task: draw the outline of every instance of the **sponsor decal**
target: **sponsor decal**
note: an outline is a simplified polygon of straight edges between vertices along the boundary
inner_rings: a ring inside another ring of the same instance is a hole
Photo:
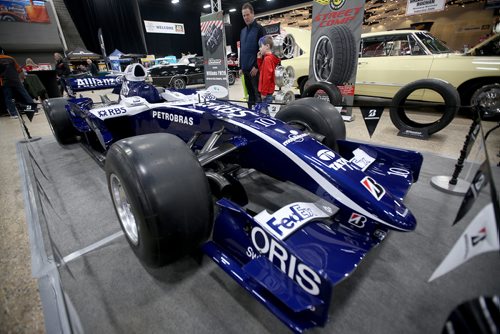
[[[341,171],[346,171],[346,168],[350,170],[354,170],[354,167],[350,164],[348,160],[339,156],[338,158],[335,153],[331,151],[326,149],[323,149],[319,151],[318,150],[317,155],[319,159],[325,162],[332,162],[327,166],[330,168],[335,170],[336,171],[343,170]]]
[[[253,247],[258,251],[256,253],[252,247],[248,247],[246,253],[250,258],[254,258],[258,256],[258,254],[265,256],[285,274],[291,279],[295,281],[302,289],[312,295],[319,295],[320,291],[321,279],[317,273],[308,266],[300,261],[297,257],[290,253],[286,248],[273,238],[266,233],[263,228],[256,226],[251,230],[251,239]]]
[[[379,184],[369,176],[367,176],[361,180],[361,184],[379,201],[380,201],[385,194],[385,189]]]
[[[358,148],[353,151],[354,156],[349,161],[349,162],[357,166],[363,171],[364,171],[376,160],[373,158],[360,148]]]
[[[196,106],[205,108],[222,113],[227,114],[228,117],[245,117],[250,115],[255,116],[259,116],[261,115],[253,111],[238,107],[230,105],[212,102],[206,102],[202,103],[196,104]]]
[[[152,113],[152,117],[177,123],[188,125],[192,126],[194,122],[193,117],[189,117],[181,115],[158,111],[153,109]]]
[[[355,227],[362,228],[364,227],[367,220],[368,219],[364,216],[357,213],[352,213],[350,219],[349,217],[348,223],[349,223],[355,226]]]
[[[283,143],[284,146],[286,146],[294,142],[303,142],[304,139],[302,138],[309,136],[307,135],[309,134],[305,133],[300,134],[299,131],[295,130],[290,130],[290,134],[288,136],[289,139],[284,142]]]
[[[217,98],[223,98],[227,96],[228,94],[229,93],[227,88],[223,86],[219,85],[213,85],[209,87],[208,87],[206,91],[209,93],[210,93]]]
[[[351,8],[343,10],[336,10],[329,13],[323,13],[319,14],[315,17],[313,21],[320,22],[319,27],[326,27],[335,25],[346,24],[353,20],[362,11],[363,7],[359,7]],[[342,6],[345,1],[342,1]]]
[[[485,240],[487,236],[487,231],[485,226],[478,231],[477,235],[475,235],[471,236],[471,243],[473,247],[477,246],[481,241]]]
[[[313,219],[327,218],[331,215],[323,211],[313,203],[296,202],[288,205],[275,212],[271,215],[265,210],[253,218],[270,233],[282,241],[284,239]]]
[[[101,118],[111,116],[117,115],[124,114],[128,111],[127,110],[125,107],[114,107],[116,108],[98,109],[96,111]]]
[[[78,89],[84,88],[99,87],[109,86],[113,86],[117,85],[116,79],[114,78],[82,78],[80,79],[76,79],[75,81]]]

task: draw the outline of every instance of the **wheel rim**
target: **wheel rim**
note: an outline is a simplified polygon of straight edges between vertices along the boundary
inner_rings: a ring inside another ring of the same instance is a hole
[[[327,81],[331,74],[333,69],[333,63],[334,59],[333,54],[333,46],[331,41],[327,36],[323,36],[319,38],[316,44],[314,52],[314,74],[317,81]]]
[[[292,121],[288,121],[287,124],[303,132],[307,133],[311,133],[313,132],[310,126],[306,123],[302,121],[298,120],[290,120]]]
[[[472,106],[478,106],[488,115],[492,115],[500,113],[500,84],[494,84],[492,85],[488,85],[481,88],[475,92],[471,99]]]
[[[284,37],[283,44],[283,55],[285,58],[289,58],[293,57],[294,47],[295,42],[293,36],[291,35],[287,35]]]
[[[181,79],[176,79],[174,82],[174,87],[177,89],[183,89],[184,87],[184,81]]]
[[[112,198],[120,221],[127,237],[134,245],[138,245],[139,241],[138,231],[138,227],[134,216],[131,210],[131,206],[122,184],[119,178],[114,174],[110,174],[110,186],[112,194]]]

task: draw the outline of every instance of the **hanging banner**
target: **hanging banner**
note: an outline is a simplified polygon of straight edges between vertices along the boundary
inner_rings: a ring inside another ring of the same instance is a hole
[[[488,203],[478,214],[472,221],[455,244],[450,252],[430,277],[429,282],[451,271],[475,256],[487,252],[500,250],[498,233],[493,206],[493,203]]]
[[[226,92],[224,99],[229,99],[228,90],[227,57],[226,56],[226,43],[223,19],[223,11],[218,12],[209,14],[200,17],[200,23],[204,61],[205,82],[206,88],[213,87],[212,90],[216,90],[220,92]]]
[[[151,33],[177,34],[185,34],[184,25],[185,24],[180,23],[176,23],[156,21],[150,21],[144,20],[144,23],[146,32]]]
[[[443,11],[445,6],[445,0],[407,0],[406,16],[435,12]]]
[[[315,0],[313,4],[311,40],[311,51],[309,77],[309,83],[325,81],[338,86],[342,94],[344,105],[352,105],[354,100],[354,89],[363,18],[365,0]],[[351,120],[352,116],[352,107],[343,107],[342,112],[344,119]]]
[[[381,117],[384,110],[384,107],[360,107],[361,112],[363,116],[370,138],[371,138],[379,122]]]
[[[14,22],[37,23],[50,23],[48,12],[44,1],[22,0],[0,0],[0,21],[5,22]]]

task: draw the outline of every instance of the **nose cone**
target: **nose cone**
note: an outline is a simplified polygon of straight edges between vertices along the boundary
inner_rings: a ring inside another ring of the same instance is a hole
[[[411,231],[415,230],[417,224],[416,219],[413,215],[408,208],[398,201],[394,199],[394,205],[393,210],[384,210],[385,216],[386,216],[389,227],[395,230],[404,231]]]

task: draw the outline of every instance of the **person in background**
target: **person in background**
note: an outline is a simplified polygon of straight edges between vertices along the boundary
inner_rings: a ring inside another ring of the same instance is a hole
[[[59,53],[54,53],[54,58],[56,62],[55,66],[56,74],[57,75],[60,92],[63,97],[66,84],[65,86],[65,80],[64,82],[65,77],[69,75],[71,72],[67,60],[63,58],[63,56]]]
[[[259,79],[258,67],[256,58],[259,47],[258,43],[259,39],[265,35],[264,28],[255,21],[254,16],[254,8],[249,2],[242,5],[242,13],[243,19],[246,25],[241,31],[240,36],[240,64],[248,94],[248,108],[251,109],[255,103],[257,103],[261,101],[260,95],[258,91]]]
[[[93,63],[91,59],[87,59],[86,61],[88,65],[87,66],[87,71],[91,73],[92,76],[98,76],[98,71],[97,66]]]
[[[14,101],[13,102],[14,93],[17,92],[22,102],[29,104],[34,103],[33,100],[26,90],[21,81],[21,76],[24,75],[22,70],[17,63],[14,58],[11,57],[4,54],[4,50],[0,48],[0,84],[2,88],[6,106],[11,118],[18,118],[18,113]]]
[[[27,71],[27,72],[38,69],[39,68],[38,64],[35,63],[31,58],[27,58],[23,67],[23,69]]]
[[[275,72],[276,66],[280,63],[280,59],[272,53],[273,41],[271,36],[268,35],[263,37],[259,41],[260,49],[257,55],[257,62],[260,74],[259,77],[258,90],[264,103],[265,109],[264,111],[269,115],[268,105],[272,102],[273,94],[275,90]]]

